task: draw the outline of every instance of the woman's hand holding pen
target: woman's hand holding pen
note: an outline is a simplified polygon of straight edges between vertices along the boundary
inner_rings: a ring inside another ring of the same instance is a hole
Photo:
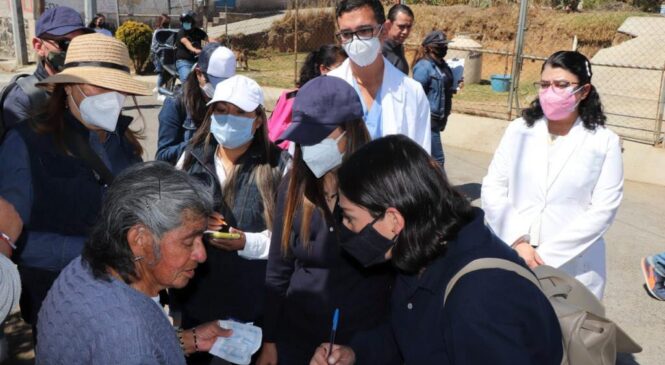
[[[232,238],[228,239],[224,238],[209,238],[208,241],[213,247],[228,251],[238,251],[244,249],[246,242],[246,237],[244,232],[234,228],[230,228],[228,233],[238,233],[240,238]],[[214,231],[218,231],[227,225],[222,215],[218,212],[214,212],[209,216],[208,225],[208,230]]]
[[[328,354],[330,343],[322,343],[316,350],[313,357],[310,362],[310,365],[351,365],[355,364],[355,353],[350,347],[333,344],[331,353]]]
[[[223,216],[219,213],[217,212],[213,212],[208,218],[208,230],[217,231],[219,231],[226,223]]]

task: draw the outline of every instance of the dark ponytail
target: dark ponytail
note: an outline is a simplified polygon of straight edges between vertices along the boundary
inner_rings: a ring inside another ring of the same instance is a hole
[[[347,57],[346,53],[340,46],[331,44],[321,46],[318,50],[310,52],[301,68],[298,82],[298,86],[300,87],[310,80],[321,75],[319,67],[322,65],[328,68],[336,64],[339,59],[346,59]]]
[[[585,128],[591,130],[595,130],[597,126],[604,126],[607,118],[604,114],[600,97],[594,85],[591,84],[592,72],[591,64],[587,58],[579,52],[573,51],[558,51],[551,55],[544,63],[541,69],[541,74],[546,66],[563,69],[575,75],[579,81],[579,86],[589,84],[590,90],[586,98],[580,101],[578,108],[579,115],[583,122]],[[526,122],[527,126],[532,127],[536,121],[544,116],[538,97],[530,103],[529,108],[522,110],[522,117]]]

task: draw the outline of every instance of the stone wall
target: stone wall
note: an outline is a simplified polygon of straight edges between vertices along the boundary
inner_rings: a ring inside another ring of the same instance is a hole
[[[0,59],[14,59],[15,57],[13,23],[11,17],[0,17]],[[32,50],[31,40],[34,35],[34,20],[30,19],[24,19],[24,25],[26,37],[26,45],[28,53],[28,58],[31,62],[35,60],[34,53],[30,50]]]

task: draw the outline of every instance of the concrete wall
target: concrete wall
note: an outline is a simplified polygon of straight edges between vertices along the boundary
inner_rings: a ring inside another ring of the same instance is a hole
[[[0,0],[0,58],[15,59],[13,24],[11,14],[10,0]],[[38,13],[37,8],[38,0],[22,0],[22,6],[26,38],[26,44],[30,61],[34,61],[34,54],[32,51],[31,40],[34,36],[35,14]]]
[[[494,153],[509,122],[495,119],[458,114],[451,114],[443,137],[444,144],[485,153]],[[665,148],[655,147],[649,145],[623,140],[624,177],[629,180],[659,185],[665,185]]]
[[[235,11],[259,11],[278,10],[282,10],[287,8],[287,0],[236,0],[236,6]]]

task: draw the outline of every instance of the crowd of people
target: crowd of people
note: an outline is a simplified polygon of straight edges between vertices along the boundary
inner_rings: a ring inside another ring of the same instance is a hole
[[[285,91],[269,118],[262,88],[256,81],[237,73],[234,53],[196,27],[195,13],[183,13],[177,39],[177,69],[183,87],[165,100],[158,118],[159,128],[156,161],[142,162],[141,128],[129,128],[133,120],[121,113],[126,101],[152,92],[130,75],[128,47],[105,32],[103,16],[86,28],[77,12],[64,6],[47,10],[37,22],[33,46],[39,58],[35,73],[10,84],[2,109],[3,126],[8,128],[0,143],[0,270],[21,286],[20,313],[33,330],[37,364],[212,364],[217,360],[208,353],[217,339],[234,335],[217,320],[251,323],[262,329],[263,341],[251,364],[560,364],[564,351],[558,318],[546,296],[530,281],[513,272],[496,268],[474,272],[461,279],[444,303],[444,291],[459,269],[477,258],[500,258],[529,269],[548,264],[569,273],[602,299],[606,275],[604,234],[612,223],[622,199],[623,179],[621,148],[617,135],[606,128],[600,97],[592,83],[593,70],[587,57],[575,51],[557,51],[543,63],[536,100],[507,128],[482,183],[482,209],[474,206],[448,182],[441,136],[451,112],[452,97],[464,84],[455,84],[445,58],[450,40],[439,29],[426,34],[409,68],[403,45],[417,19],[407,5],[394,5],[386,15],[379,0],[342,0],[336,5],[337,45],[325,45],[310,54],[302,67],[297,89]],[[645,276],[663,278],[663,258],[658,256],[644,260]],[[339,326],[330,338],[333,313],[339,314]],[[177,312],[181,320],[175,328],[166,316]],[[159,26],[168,27],[171,19],[163,15]]]

